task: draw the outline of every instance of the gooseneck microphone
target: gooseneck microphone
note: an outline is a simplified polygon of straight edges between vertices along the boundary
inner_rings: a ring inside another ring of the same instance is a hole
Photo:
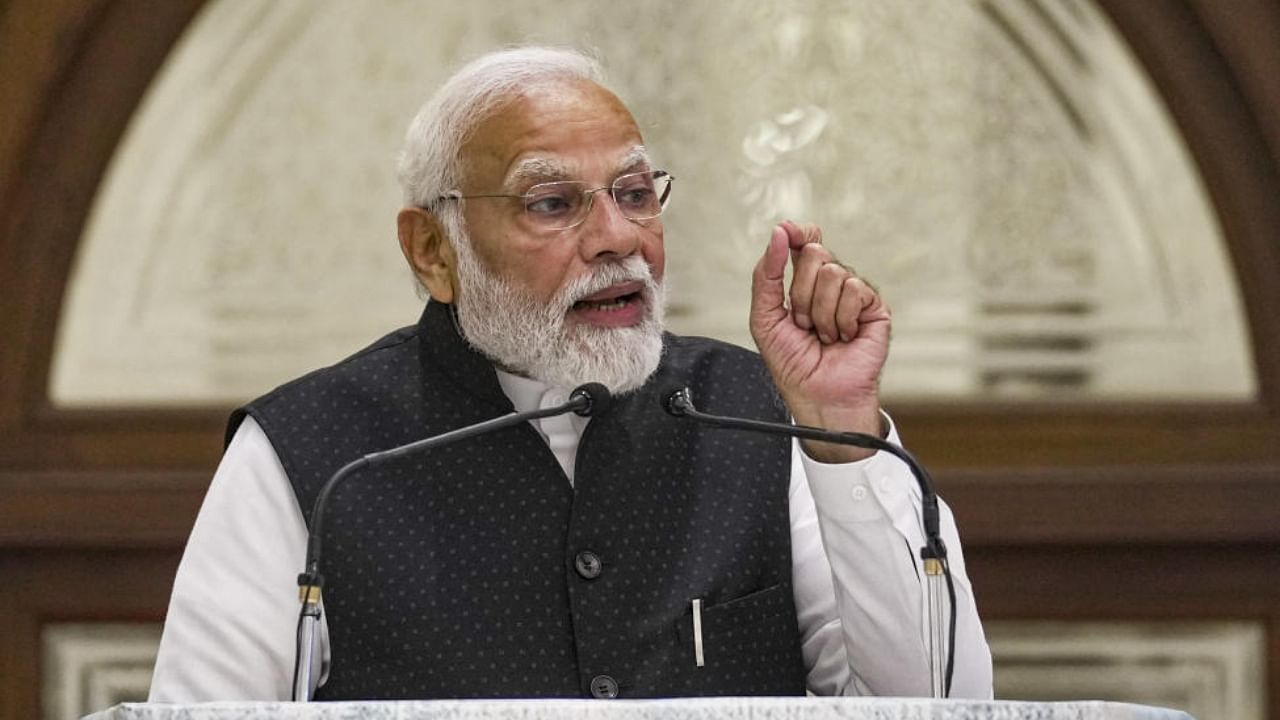
[[[921,556],[945,559],[946,551],[940,532],[940,515],[937,497],[928,474],[911,453],[900,446],[870,434],[826,430],[821,428],[715,415],[699,411],[694,404],[690,388],[682,387],[663,394],[664,409],[671,415],[689,418],[715,427],[744,430],[781,435],[887,452],[902,460],[909,468],[920,486],[922,497],[922,519],[928,554]]]
[[[524,412],[514,412],[403,445],[365,455],[339,468],[324,484],[317,495],[311,511],[306,553],[305,569],[297,578],[301,607],[299,616],[293,688],[293,701],[310,700],[310,666],[320,612],[321,590],[324,580],[320,570],[324,518],[331,496],[339,485],[357,471],[371,465],[440,447],[518,425],[529,421],[571,413],[590,418],[604,413],[612,406],[613,398],[608,388],[599,383],[586,383],[574,389],[565,403],[557,406]]]
[[[934,697],[949,697],[952,680],[956,614],[954,585],[947,559],[946,547],[941,536],[939,502],[930,477],[922,465],[903,447],[875,436],[856,432],[833,431],[815,427],[717,415],[697,410],[688,387],[678,387],[661,393],[663,409],[673,416],[690,419],[716,428],[741,430],[793,437],[886,452],[898,458],[907,465],[920,487],[922,498],[922,522],[926,543],[920,550],[926,573],[930,580],[929,595],[932,623],[930,630],[931,670]],[[936,587],[941,578],[945,578],[950,604],[950,617],[944,674],[940,660],[943,653],[941,610],[941,588]]]

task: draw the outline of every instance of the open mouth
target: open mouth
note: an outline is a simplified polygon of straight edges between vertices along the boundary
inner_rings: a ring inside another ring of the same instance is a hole
[[[583,298],[574,303],[572,311],[581,318],[595,323],[612,324],[611,320],[631,324],[639,320],[645,308],[644,283],[639,280],[616,285]]]
[[[575,310],[586,309],[608,311],[621,309],[631,303],[641,301],[644,283],[637,281],[633,281],[614,286],[590,295],[576,302],[573,306]]]
[[[573,307],[576,310],[582,310],[587,309],[601,311],[614,311],[619,310],[625,307],[630,303],[641,300],[641,292],[634,292],[606,300],[581,300],[575,303]]]

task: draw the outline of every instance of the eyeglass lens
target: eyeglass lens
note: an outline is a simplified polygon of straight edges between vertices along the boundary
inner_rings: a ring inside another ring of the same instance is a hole
[[[624,175],[617,178],[610,187],[589,189],[582,181],[566,181],[540,184],[532,187],[524,195],[525,214],[536,224],[547,229],[562,229],[572,227],[583,221],[591,208],[594,193],[609,190],[621,214],[628,219],[643,220],[654,218],[661,214],[670,193],[671,176],[662,171],[648,171]]]

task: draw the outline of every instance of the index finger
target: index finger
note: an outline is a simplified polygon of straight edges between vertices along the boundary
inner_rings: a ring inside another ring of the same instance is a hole
[[[822,244],[822,230],[816,225],[810,224],[800,225],[788,219],[779,224],[786,231],[788,244],[792,254],[793,263],[798,258],[798,254],[805,245],[812,243]]]

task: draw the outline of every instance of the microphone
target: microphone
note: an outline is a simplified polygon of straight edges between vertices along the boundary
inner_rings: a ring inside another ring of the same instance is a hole
[[[946,549],[941,537],[938,500],[928,474],[911,453],[898,445],[866,433],[834,431],[813,427],[715,415],[699,411],[694,404],[689,387],[680,387],[663,394],[663,407],[670,414],[677,417],[685,417],[720,428],[744,430],[795,437],[887,452],[902,460],[908,467],[920,486],[922,495],[922,522],[927,543],[926,549],[922,551],[922,558],[946,558]]]
[[[935,697],[949,697],[954,667],[952,662],[955,644],[955,589],[948,563],[946,548],[941,536],[939,502],[929,474],[910,452],[899,445],[866,433],[835,431],[815,427],[717,415],[699,411],[695,405],[689,388],[681,386],[664,391],[660,396],[664,411],[676,417],[686,418],[717,428],[743,430],[812,440],[887,452],[905,462],[920,487],[922,498],[922,522],[926,543],[920,550],[926,573],[930,578],[930,604],[934,621],[931,635],[933,663],[932,670]],[[950,603],[949,646],[944,677],[937,658],[943,644],[938,634],[941,624],[940,589],[933,586],[938,577],[945,577]]]
[[[295,663],[293,701],[310,698],[310,659],[315,638],[315,625],[320,616],[321,590],[324,580],[320,571],[324,516],[331,496],[338,486],[355,472],[373,464],[440,447],[518,425],[528,421],[561,415],[571,412],[584,417],[599,416],[612,407],[613,397],[607,387],[600,383],[591,382],[579,386],[572,391],[567,402],[557,406],[524,412],[514,412],[385,450],[369,453],[339,468],[322,486],[313,504],[307,544],[305,569],[297,578],[302,606],[299,617],[297,655]]]

